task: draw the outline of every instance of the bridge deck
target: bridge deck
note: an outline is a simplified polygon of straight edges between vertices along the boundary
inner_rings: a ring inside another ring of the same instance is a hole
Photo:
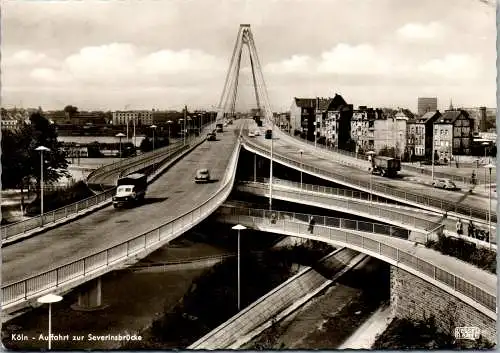
[[[355,179],[370,183],[370,174],[366,171],[361,170],[343,165],[327,159],[324,155],[315,152],[313,147],[289,137],[282,138],[280,134],[280,137],[273,140],[274,144],[273,148],[275,152],[279,153],[287,157],[300,160],[300,155],[299,150],[304,150],[302,157],[304,164],[312,165],[327,170],[335,170],[336,173],[340,173]],[[429,186],[414,182],[398,179],[390,179],[372,174],[372,182],[386,186],[401,191],[406,191],[424,196],[429,196],[449,202],[457,203],[484,210],[487,214],[489,205],[487,197],[475,195],[471,195],[463,191],[447,191],[433,188]],[[259,145],[269,150],[270,148],[271,140],[263,138],[265,136],[259,136],[251,139],[251,142]],[[496,211],[496,200],[492,200],[492,212]]]
[[[222,134],[218,134],[219,141],[205,142],[171,168],[149,187],[144,204],[132,209],[115,209],[108,207],[83,218],[3,249],[2,281],[4,285],[64,264],[122,242],[158,226],[192,209],[206,200],[220,188],[230,159],[237,136],[232,130],[237,129],[239,124],[235,122]],[[199,168],[209,168],[215,182],[201,185],[194,184],[195,171]]]

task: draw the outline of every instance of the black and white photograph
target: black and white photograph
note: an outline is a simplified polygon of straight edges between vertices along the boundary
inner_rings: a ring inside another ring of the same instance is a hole
[[[491,0],[5,0],[1,1],[1,300],[1,344],[8,351],[329,350],[492,350],[497,348],[497,157],[497,1]]]

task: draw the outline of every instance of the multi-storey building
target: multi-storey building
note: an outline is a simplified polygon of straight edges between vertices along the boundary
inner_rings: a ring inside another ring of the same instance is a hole
[[[394,148],[395,153],[394,157],[401,158],[406,150],[407,134],[407,124],[408,118],[401,110],[392,116],[384,116],[382,119],[374,120],[374,151],[378,153],[385,148]]]
[[[434,147],[437,152],[440,159],[446,158],[450,160],[453,155],[469,155],[472,151],[474,121],[465,110],[458,109],[454,110],[448,110],[438,119],[434,125]]]
[[[359,106],[358,110],[354,110],[351,120],[351,138],[354,142],[356,147],[356,152],[362,151],[366,151],[374,149],[374,122],[378,119],[382,119],[383,114],[381,110],[378,109],[368,108],[365,106]]]
[[[418,100],[418,115],[421,116],[428,112],[437,110],[437,97],[419,97]]]
[[[309,140],[314,140],[314,126],[316,114],[317,99],[307,98],[297,98],[295,97],[292,103],[290,110],[290,123],[292,132],[298,131],[301,133],[305,133]]]
[[[20,121],[19,121],[16,119],[3,119],[3,117],[0,121],[0,123],[1,129],[14,130],[16,130],[20,125]]]
[[[112,113],[113,119],[113,125],[122,125],[133,124],[140,125],[144,125],[149,126],[153,124],[153,119],[155,111],[141,110],[143,111],[116,111]]]
[[[426,112],[422,117],[413,119],[407,122],[407,150],[410,156],[414,156],[428,159],[432,157],[432,144],[434,128],[433,127],[435,121],[441,117],[440,111]]]
[[[452,158],[453,132],[453,123],[446,111],[434,124],[433,143],[434,148],[434,152],[438,160],[443,161],[448,161]]]

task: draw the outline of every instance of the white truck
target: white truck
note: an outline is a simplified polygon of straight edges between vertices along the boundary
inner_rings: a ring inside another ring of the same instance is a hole
[[[113,197],[113,206],[117,208],[124,205],[135,204],[144,200],[147,188],[147,177],[145,174],[135,173],[122,178],[118,179],[116,193]]]

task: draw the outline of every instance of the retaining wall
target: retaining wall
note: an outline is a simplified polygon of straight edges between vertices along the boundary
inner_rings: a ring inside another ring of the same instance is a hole
[[[391,299],[391,311],[394,316],[400,318],[409,318],[420,319],[434,315],[436,319],[438,326],[446,332],[448,332],[459,326],[472,326],[479,327],[483,336],[492,342],[497,343],[496,322],[470,305],[465,303],[458,298],[406,271],[391,265],[390,273]]]

